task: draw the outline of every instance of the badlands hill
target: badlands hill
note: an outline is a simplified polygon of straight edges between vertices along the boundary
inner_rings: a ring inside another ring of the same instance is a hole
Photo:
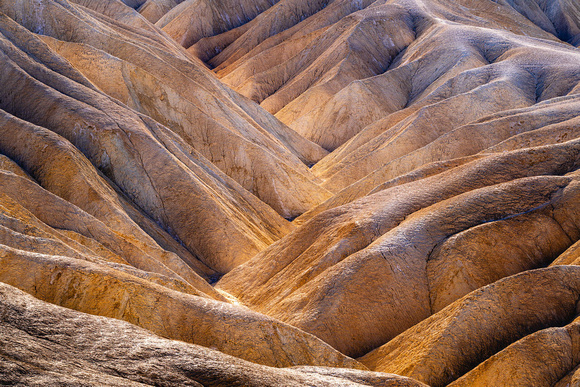
[[[175,386],[580,386],[580,4],[575,0],[0,0],[0,385]]]

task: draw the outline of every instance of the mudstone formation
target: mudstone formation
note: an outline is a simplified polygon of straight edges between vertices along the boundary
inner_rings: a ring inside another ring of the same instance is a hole
[[[0,384],[31,386],[73,385],[96,386],[578,386],[580,381],[580,2],[571,0],[0,0]]]

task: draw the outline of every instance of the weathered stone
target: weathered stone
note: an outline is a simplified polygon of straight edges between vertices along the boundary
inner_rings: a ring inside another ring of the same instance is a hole
[[[27,385],[341,385],[404,386],[439,385],[566,385],[579,379],[578,304],[580,289],[580,55],[580,8],[576,1],[514,0],[254,0],[0,0],[0,383]]]
[[[283,385],[300,386],[384,386],[419,387],[425,385],[411,379],[397,376],[335,368],[280,369],[263,366],[233,357],[208,348],[160,338],[143,329],[119,320],[88,315],[42,302],[10,286],[0,283],[0,379],[4,384],[25,385],[49,385],[72,384],[94,386],[136,386],[153,385],[176,386],[279,386]]]
[[[574,318],[580,293],[579,269],[573,266],[560,266],[532,271],[507,278],[473,292],[403,333],[385,345],[359,359],[373,370],[395,373],[412,377],[433,386],[444,386],[513,342],[544,328],[565,324]],[[524,347],[525,343],[516,343],[514,347],[501,352],[473,372],[472,376],[467,375],[463,385],[476,385],[478,375],[482,375],[482,385],[504,384],[516,381],[519,376],[511,376],[508,367],[526,367],[516,360],[500,366],[500,362],[507,356],[523,356],[523,351],[534,352]],[[566,368],[570,370],[578,357],[578,348],[574,343],[573,350],[563,363],[547,370],[557,382],[557,375],[564,376]],[[556,336],[564,334],[564,341],[572,349],[572,342],[577,343],[577,338],[571,339],[565,331],[559,331]],[[526,343],[533,343],[542,333],[524,338]],[[557,353],[567,352],[556,345],[546,344]],[[525,385],[525,371],[522,371],[521,382]],[[483,382],[486,372],[492,378]],[[551,359],[557,364],[560,360],[556,357]],[[498,366],[498,372],[489,369]],[[534,369],[537,374],[541,373],[541,369]],[[539,381],[539,385],[548,385]],[[531,363],[534,358],[528,358]]]

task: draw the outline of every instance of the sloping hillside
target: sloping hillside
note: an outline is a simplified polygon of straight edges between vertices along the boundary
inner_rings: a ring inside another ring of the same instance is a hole
[[[356,0],[252,0],[0,0],[0,384],[41,385],[82,385],[407,386],[574,385],[579,381],[580,207],[580,4],[573,0]]]

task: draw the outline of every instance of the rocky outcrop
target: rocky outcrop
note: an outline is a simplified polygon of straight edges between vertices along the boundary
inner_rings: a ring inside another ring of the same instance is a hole
[[[565,328],[542,331],[542,329],[567,323],[574,319],[579,295],[577,267],[564,267],[560,266],[520,274],[495,283],[470,294],[400,335],[389,343],[364,356],[361,361],[372,369],[412,376],[433,386],[443,386],[451,382],[491,355],[496,354],[460,379],[454,384],[459,385],[519,384],[526,385],[532,380],[530,373],[535,371],[538,385],[549,385],[550,377],[553,383],[576,366],[578,353],[572,345],[574,332],[568,336],[569,358],[558,358],[559,354],[551,358],[553,363],[563,362],[560,369],[554,363],[544,369],[543,376],[541,367],[525,370],[537,359],[524,355],[536,344],[543,341],[554,356],[558,352],[567,352],[565,348],[559,350],[557,344],[548,340],[558,340],[558,335],[566,331],[573,332],[575,324]],[[524,370],[520,375],[510,375],[509,366]],[[519,356],[523,361],[519,362],[512,356]],[[516,343],[498,353],[512,342]],[[540,381],[542,377],[549,378],[544,382]],[[484,312],[486,319],[479,318]],[[566,345],[566,337],[561,345]],[[511,361],[506,360],[512,355]]]
[[[508,0],[507,3],[516,10],[544,30],[556,36],[560,39],[568,42],[576,46],[580,45],[580,8],[577,2],[566,0],[562,0],[555,2],[532,1],[528,2],[513,0]]]
[[[74,13],[66,13],[59,21],[59,29],[51,33],[48,26],[44,24],[44,33],[60,40],[44,38],[57,53],[38,44],[48,59],[62,53],[68,62],[61,65],[69,69],[52,68],[66,75],[70,70],[70,63],[77,66],[83,74],[102,90],[126,104],[152,116],[181,136],[181,140],[202,153],[245,187],[267,201],[285,217],[295,217],[317,202],[327,198],[328,194],[316,185],[316,179],[302,162],[313,163],[325,155],[324,151],[305,140],[263,112],[256,109],[212,79],[199,65],[184,60],[184,53],[167,43],[159,32],[151,38],[146,39],[135,31],[119,26],[113,35],[99,14],[90,19],[91,23],[79,24],[83,10],[78,8]],[[48,1],[46,12],[64,12],[65,6]],[[70,24],[69,30],[76,30],[77,36],[72,38],[63,34],[65,22]],[[239,148],[240,152],[236,159],[227,147]],[[22,31],[13,40],[26,39],[26,32]],[[126,39],[137,39],[140,44],[130,44]],[[153,48],[159,52],[160,57],[148,52]],[[87,36],[92,36],[90,46],[86,45]],[[214,113],[207,116],[208,109]]]
[[[487,360],[452,384],[453,386],[502,385],[550,385],[561,386],[572,381],[570,376],[574,374],[579,361],[577,344],[578,340],[578,325],[576,321],[564,327],[547,328],[525,337],[512,344]]]
[[[65,384],[256,385],[566,385],[580,378],[577,340],[580,246],[580,120],[579,9],[574,1],[410,0],[371,1],[319,0],[217,1],[195,0],[0,0],[0,357],[0,383]]]
[[[158,261],[145,255],[127,241],[82,210],[43,190],[33,183],[12,173],[2,173],[2,188],[11,187],[13,197],[3,193],[0,200],[2,216],[0,259],[0,282],[13,285],[46,301],[83,312],[122,319],[146,328],[163,336],[217,348],[225,352],[263,364],[282,366],[301,364],[358,366],[356,362],[347,358],[319,340],[295,328],[230,303],[199,277],[182,269],[179,276]],[[24,202],[41,217],[52,223],[52,228],[14,200],[26,194]],[[116,254],[107,247],[116,248],[126,259]],[[67,232],[53,228],[57,226],[68,228]],[[109,244],[119,241],[118,247]],[[60,219],[53,214],[62,214]],[[98,243],[102,239],[106,246]],[[135,256],[128,255],[134,250]]]
[[[0,284],[0,378],[4,384],[46,385],[69,384],[120,386],[166,385],[171,386],[278,386],[282,385],[303,386],[386,386],[419,387],[423,384],[408,378],[365,371],[355,372],[344,369],[307,368],[289,369],[271,368],[235,358],[211,349],[161,338],[127,323],[113,319],[88,315],[42,302],[8,285]]]
[[[218,285],[258,310],[268,313],[314,334],[351,356],[361,355],[429,316],[435,310],[472,290],[510,274],[544,265],[572,244],[571,238],[577,238],[578,219],[573,211],[569,212],[570,205],[578,201],[578,183],[558,176],[520,179],[467,192],[419,210],[415,206],[412,215],[404,209],[420,196],[418,191],[409,190],[406,195],[396,195],[391,208],[384,206],[389,190],[316,217],[289,236],[222,278]],[[525,249],[507,233],[498,233],[508,228],[517,233],[517,222],[539,224],[533,239],[546,236],[544,251],[536,251],[536,245],[523,242]],[[474,250],[469,253],[483,261],[480,265],[470,262],[464,251],[444,252],[447,244],[456,246],[458,236],[467,234],[479,239],[470,239]],[[493,245],[484,239],[493,230],[496,245],[502,243],[506,246],[503,260],[486,246]],[[425,194],[437,198],[432,186],[427,186]],[[380,204],[385,212],[376,210]]]
[[[275,4],[279,0],[236,1],[228,0],[217,1],[197,0],[185,0],[174,7],[157,20],[156,25],[161,28],[184,47],[188,48],[203,38],[215,35],[238,27],[254,18]],[[143,7],[143,12],[146,11],[148,1]],[[156,0],[156,4],[161,3]]]
[[[180,240],[190,251],[199,256],[216,271],[225,272],[287,232],[291,227],[267,206],[222,173],[180,138],[163,126],[127,108],[91,87],[70,81],[58,72],[46,70],[6,38],[5,43],[6,66],[3,72],[6,93],[17,93],[14,99],[3,99],[7,112],[54,132],[81,150],[91,163],[98,168],[132,201],[152,219]],[[6,30],[14,39],[28,33],[5,17]],[[54,55],[43,43],[30,36],[38,51],[37,56],[46,55],[47,59]],[[223,242],[225,234],[231,242],[231,246],[244,246],[244,252],[230,250]],[[4,127],[3,132],[6,139],[20,145],[7,131],[9,127]],[[83,77],[68,65],[62,72],[76,73],[75,77]],[[179,209],[183,206],[199,210],[185,213]],[[35,101],[37,105],[25,107],[25,99]],[[94,135],[95,127],[104,135]],[[201,232],[191,229],[194,224]],[[213,243],[207,239],[217,238]]]

